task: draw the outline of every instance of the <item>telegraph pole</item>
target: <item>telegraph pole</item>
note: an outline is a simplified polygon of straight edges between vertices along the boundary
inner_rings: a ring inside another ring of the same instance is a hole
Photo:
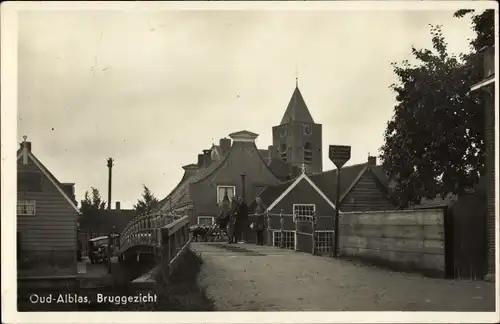
[[[108,180],[108,212],[111,212],[111,201],[112,179],[112,174],[113,160],[114,159],[110,158],[107,161],[107,166],[109,171]],[[112,230],[108,235],[108,247],[107,251],[108,257],[108,273],[111,274],[111,266],[112,250],[111,246],[113,243],[113,235]]]

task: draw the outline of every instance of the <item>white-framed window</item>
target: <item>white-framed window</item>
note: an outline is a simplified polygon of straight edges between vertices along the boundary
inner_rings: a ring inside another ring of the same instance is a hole
[[[283,231],[284,245],[284,247],[288,249],[295,250],[295,231]],[[276,247],[280,247],[281,233],[281,231],[277,230],[278,231],[273,231],[273,246]]]
[[[293,204],[293,213],[298,216],[314,216],[315,214],[315,204]]]
[[[334,232],[333,230],[317,230],[316,233],[315,237],[316,247],[316,251],[320,253],[331,253],[333,248],[333,244]]]
[[[236,186],[220,185],[218,186],[217,187],[217,204],[220,204],[223,200],[224,196],[227,194],[229,201],[236,195]]]
[[[211,226],[214,222],[214,217],[212,216],[198,216],[197,221],[198,225],[203,226]]]
[[[23,215],[34,216],[36,212],[36,204],[35,200],[18,200],[17,203],[17,215]]]

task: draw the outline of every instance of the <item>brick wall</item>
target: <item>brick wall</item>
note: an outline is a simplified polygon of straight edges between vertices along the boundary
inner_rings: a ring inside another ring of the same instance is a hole
[[[490,277],[494,278],[495,270],[495,189],[495,137],[494,133],[495,123],[494,94],[493,86],[490,87],[490,92],[485,91],[486,101],[486,111],[485,115],[486,121],[485,139],[486,143],[486,169],[488,182],[487,201],[488,211],[486,224],[487,228],[487,253],[488,273]]]

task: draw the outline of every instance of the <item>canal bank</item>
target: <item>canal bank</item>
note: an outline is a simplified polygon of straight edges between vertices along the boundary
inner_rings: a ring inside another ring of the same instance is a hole
[[[125,264],[116,262],[112,263],[111,275],[107,275],[107,268],[104,264],[88,266],[85,273],[79,273],[77,279],[62,281],[53,281],[51,286],[41,285],[42,281],[21,281],[18,286],[18,311],[25,311],[209,311],[214,310],[212,301],[207,298],[204,291],[197,285],[197,276],[201,268],[202,261],[193,251],[188,251],[182,264],[166,283],[160,274],[155,275],[154,281],[149,284],[133,284],[133,280],[148,272],[155,267],[154,262]]]

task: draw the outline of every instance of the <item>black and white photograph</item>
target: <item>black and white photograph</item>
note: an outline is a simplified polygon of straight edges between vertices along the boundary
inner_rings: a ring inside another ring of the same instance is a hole
[[[388,322],[467,322],[498,323],[498,123],[496,68],[498,61],[498,4],[494,1],[335,1],[21,2],[2,3],[2,150],[2,316],[6,323],[189,322],[223,323]]]

